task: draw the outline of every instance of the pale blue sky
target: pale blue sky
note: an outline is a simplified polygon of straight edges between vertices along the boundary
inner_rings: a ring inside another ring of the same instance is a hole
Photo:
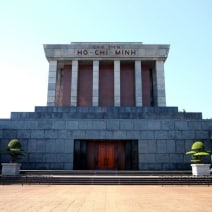
[[[67,44],[71,42],[78,41],[84,42],[88,41],[121,42],[132,42],[136,41],[148,44],[171,44],[168,58],[165,64],[165,73],[167,106],[178,106],[180,111],[184,109],[188,112],[202,112],[204,118],[212,118],[212,27],[212,0],[206,0],[104,0],[35,0],[2,0],[0,4],[0,95],[0,118],[5,118],[10,117],[10,112],[29,111],[34,111],[34,106],[45,106],[47,99],[48,63],[45,57],[43,49],[43,44]]]

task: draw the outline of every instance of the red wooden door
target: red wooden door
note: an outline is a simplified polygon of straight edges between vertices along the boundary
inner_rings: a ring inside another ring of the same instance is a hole
[[[98,146],[98,165],[97,165],[99,169],[113,169],[115,165],[115,145],[113,143],[105,142],[103,143],[99,143]]]

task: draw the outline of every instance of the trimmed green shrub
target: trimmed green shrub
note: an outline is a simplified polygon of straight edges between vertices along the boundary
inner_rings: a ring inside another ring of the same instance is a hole
[[[193,143],[190,151],[186,152],[187,155],[191,155],[192,159],[191,157],[191,162],[194,163],[204,163],[203,158],[210,155],[211,153],[211,151],[205,149],[205,147],[204,143],[200,141],[197,141]]]
[[[5,152],[1,152],[1,154],[9,155],[10,157],[10,162],[16,162],[16,161],[24,156],[25,156],[25,152],[22,150],[20,141],[17,139],[13,139],[9,141],[8,146],[8,147]]]

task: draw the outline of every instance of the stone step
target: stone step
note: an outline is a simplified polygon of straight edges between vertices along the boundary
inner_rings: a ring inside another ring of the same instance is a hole
[[[150,171],[130,170],[85,170],[21,170],[21,174],[26,175],[60,175],[67,176],[65,175],[78,176],[89,176],[136,176],[171,176],[175,175],[180,176],[191,175],[191,170],[185,170],[161,171]]]
[[[206,186],[212,185],[212,176],[205,177],[183,176],[147,176],[143,177],[133,176],[115,176],[117,177],[111,176],[55,176],[45,175],[35,176],[28,176],[24,176],[10,177],[6,177],[0,176],[0,184],[4,185],[9,184],[37,184],[60,185],[208,185]]]
[[[156,112],[152,111],[154,112],[12,112],[11,115],[11,119],[14,120],[25,120],[46,119],[97,119],[162,119],[199,119],[203,118],[201,113],[190,113],[162,111],[163,112]]]
[[[156,112],[154,113],[166,112],[177,113],[178,111],[178,107],[129,107],[125,106],[117,107],[96,107],[92,106],[92,107],[87,106],[71,107],[65,107],[49,106],[45,106],[41,107],[37,106],[36,108],[35,106],[35,112],[55,112],[76,113],[74,112],[87,113],[91,112],[98,113],[127,113],[125,112],[132,113],[136,113],[147,112],[145,113],[151,112],[149,113]]]

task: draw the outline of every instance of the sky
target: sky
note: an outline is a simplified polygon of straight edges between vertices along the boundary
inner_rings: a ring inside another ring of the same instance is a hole
[[[145,44],[170,44],[170,49],[168,57],[165,63],[165,72],[166,96],[167,106],[177,106],[179,111],[194,112],[202,112],[204,119],[212,118],[212,5],[212,0],[206,0],[88,0],[35,0],[2,0],[0,4],[0,118],[9,118],[12,112],[33,112],[36,106],[46,106],[47,102],[48,67],[48,61],[46,60],[43,48],[43,44],[68,44],[71,42],[142,42]]]

